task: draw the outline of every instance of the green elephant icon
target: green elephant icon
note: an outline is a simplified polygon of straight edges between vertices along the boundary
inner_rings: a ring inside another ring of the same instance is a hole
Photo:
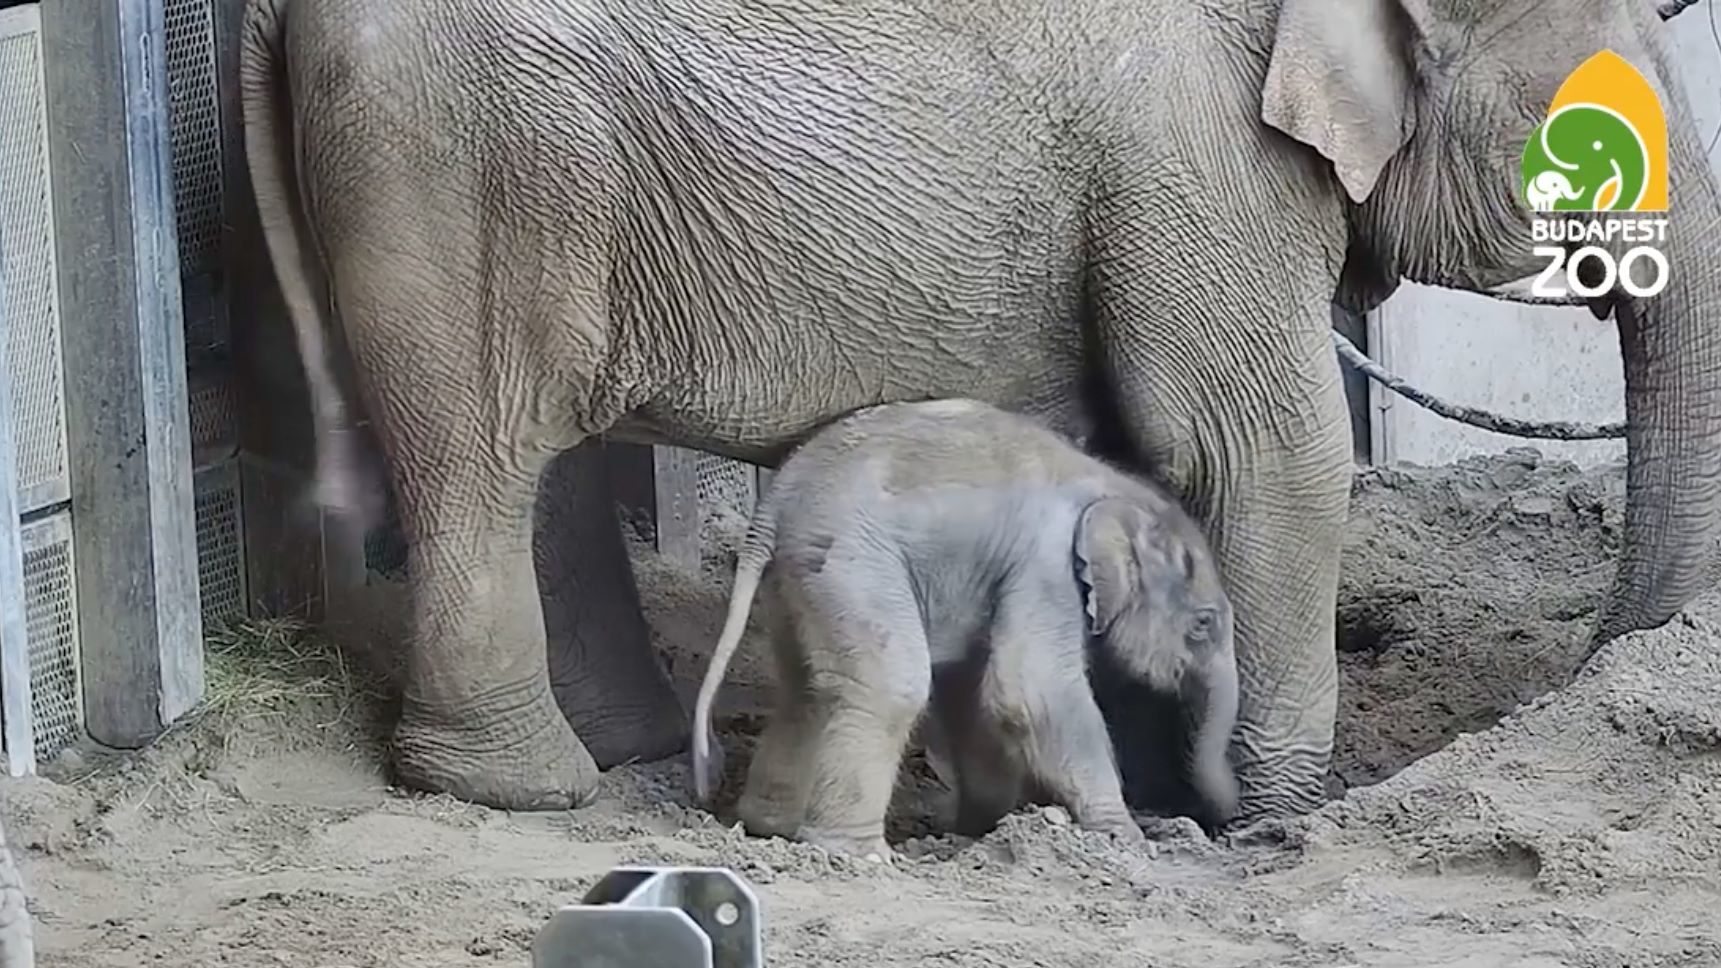
[[[1635,207],[1647,186],[1649,163],[1643,140],[1631,123],[1613,110],[1594,104],[1570,104],[1554,112],[1535,129],[1525,147],[1521,163],[1524,198],[1534,211],[1629,211]]]

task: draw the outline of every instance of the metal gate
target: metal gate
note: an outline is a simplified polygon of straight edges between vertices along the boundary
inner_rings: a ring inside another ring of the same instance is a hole
[[[209,206],[210,152],[220,153],[217,113],[205,93],[215,90],[209,8],[181,2],[46,0],[38,4],[0,4],[0,317],[5,323],[6,420],[0,420],[0,507],[0,691],[8,771],[26,772],[85,733],[110,746],[136,747],[150,740],[202,698],[202,622],[243,607],[245,587],[232,579],[239,496],[230,470],[223,475],[220,456],[231,451],[232,406],[201,361],[220,346],[219,275],[208,273],[210,254],[217,250],[221,210]],[[192,477],[194,429],[199,464],[211,468]]]

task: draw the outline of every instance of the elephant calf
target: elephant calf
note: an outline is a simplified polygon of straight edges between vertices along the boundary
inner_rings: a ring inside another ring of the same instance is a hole
[[[1036,421],[971,400],[947,400],[866,407],[822,429],[784,462],[754,515],[738,566],[725,626],[699,692],[694,713],[692,775],[696,796],[709,803],[721,772],[721,751],[710,728],[711,707],[768,564],[784,627],[774,637],[778,698],[750,770],[738,810],[750,834],[788,836],[855,854],[888,858],[882,827],[901,755],[928,702],[956,766],[959,828],[977,835],[1029,796],[1067,806],[1077,823],[1136,842],[1144,837],[1126,808],[1110,735],[1090,685],[1090,675],[1122,675],[1175,699],[1191,720],[1188,770],[1207,822],[1222,822],[1235,812],[1237,791],[1226,753],[1239,702],[1231,607],[1204,535],[1172,498],[1092,457]]]

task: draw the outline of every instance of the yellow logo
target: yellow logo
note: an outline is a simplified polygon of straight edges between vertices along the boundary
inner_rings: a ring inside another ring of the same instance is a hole
[[[1650,83],[1617,53],[1604,49],[1584,62],[1567,77],[1552,100],[1546,119],[1534,130],[1521,155],[1522,199],[1532,210],[1543,211],[1663,212],[1668,209],[1667,134],[1663,109]]]

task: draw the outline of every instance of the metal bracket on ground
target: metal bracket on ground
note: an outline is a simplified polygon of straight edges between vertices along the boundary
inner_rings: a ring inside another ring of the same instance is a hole
[[[532,949],[532,968],[763,968],[759,904],[751,886],[727,868],[660,867],[623,867],[614,869],[589,890],[580,903],[558,910],[536,936]]]

